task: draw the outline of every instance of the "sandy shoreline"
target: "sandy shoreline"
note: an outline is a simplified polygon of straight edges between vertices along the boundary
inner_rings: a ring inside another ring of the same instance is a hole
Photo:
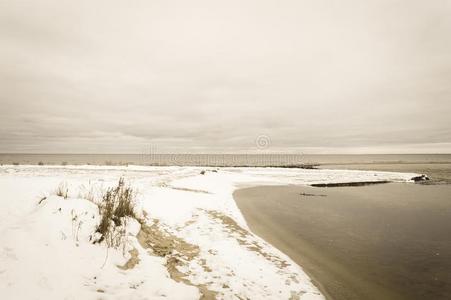
[[[250,203],[249,195],[247,195],[248,191],[257,190],[264,188],[280,188],[280,186],[253,186],[251,187],[244,187],[236,190],[233,194],[234,199],[237,205],[244,217],[247,224],[251,231],[290,257],[291,259],[301,266],[311,279],[313,284],[320,290],[327,300],[331,300],[334,299],[329,293],[320,280],[312,270],[312,268],[315,268],[314,263],[305,259],[305,256],[301,253],[310,253],[312,257],[309,259],[314,261],[314,249],[307,243],[301,241],[297,241],[296,245],[290,242],[289,238],[282,238],[287,232],[275,222],[267,223],[266,217],[255,208],[255,202]],[[297,250],[302,247],[302,251]],[[324,259],[319,256],[317,257],[320,259]]]
[[[451,243],[446,243],[446,235],[451,233],[451,225],[436,207],[447,211],[451,210],[446,197],[451,193],[451,186],[428,186],[418,185],[388,184],[376,186],[343,188],[315,188],[303,186],[262,186],[238,190],[234,192],[234,197],[251,230],[286,254],[303,268],[328,299],[340,300],[349,299],[421,299],[425,296],[436,299],[445,299],[451,292],[448,275],[451,268],[451,258],[442,256],[451,250]],[[445,241],[435,251],[441,255],[429,256],[430,250],[437,246],[436,239]],[[416,257],[424,257],[421,262],[416,261]],[[420,267],[428,271],[417,272]],[[421,201],[428,197],[429,203]],[[417,240],[422,240],[422,244],[418,244]],[[432,267],[438,264],[442,267]]]

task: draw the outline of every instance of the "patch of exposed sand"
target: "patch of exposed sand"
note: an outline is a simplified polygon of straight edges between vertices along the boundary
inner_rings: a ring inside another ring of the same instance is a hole
[[[133,269],[140,261],[139,257],[139,253],[137,249],[133,248],[133,249],[129,251],[130,256],[131,256],[127,262],[122,266],[120,266],[118,265],[117,267],[122,270],[126,270]]]
[[[265,251],[264,250],[264,246],[260,245],[258,241],[254,239],[252,234],[248,231],[240,226],[235,220],[228,216],[220,212],[216,211],[205,211],[209,216],[214,219],[221,222],[228,231],[229,237],[234,237],[240,245],[245,246],[249,250],[256,252],[272,263],[276,265],[280,270],[290,265],[289,263],[282,259]]]
[[[187,277],[191,274],[180,271],[179,267],[185,266],[198,257],[200,250],[198,246],[188,243],[182,239],[171,234],[160,227],[158,221],[154,221],[152,225],[142,225],[137,237],[140,244],[143,248],[152,250],[151,254],[166,258],[166,263],[165,265],[170,276],[173,280],[197,287],[202,296],[201,299],[205,300],[216,299],[217,292],[209,290],[205,284],[193,284]],[[200,264],[204,270],[211,270],[206,264],[206,260],[200,260]]]

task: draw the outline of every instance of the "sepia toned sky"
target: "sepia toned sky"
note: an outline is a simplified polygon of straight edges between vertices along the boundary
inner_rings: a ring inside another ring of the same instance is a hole
[[[157,0],[78,1],[44,0],[38,1],[0,0],[0,152],[53,153],[138,153],[151,146],[162,152],[225,152],[262,151],[256,144],[261,136],[269,142],[264,151],[318,153],[400,153],[451,152],[451,0],[308,0],[185,1]]]

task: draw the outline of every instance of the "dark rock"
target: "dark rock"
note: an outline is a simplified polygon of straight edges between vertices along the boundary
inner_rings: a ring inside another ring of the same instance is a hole
[[[424,181],[431,180],[427,177],[428,176],[423,174],[419,176],[412,177],[411,180],[415,182]]]
[[[390,183],[390,181],[382,180],[380,181],[373,181],[355,182],[335,183],[327,183],[315,184],[311,184],[312,187],[343,187],[362,186],[378,184],[381,184]]]
[[[309,196],[318,197],[325,197],[328,195],[322,194],[317,194],[305,193],[303,192],[299,194],[302,196],[306,196],[311,197]]]

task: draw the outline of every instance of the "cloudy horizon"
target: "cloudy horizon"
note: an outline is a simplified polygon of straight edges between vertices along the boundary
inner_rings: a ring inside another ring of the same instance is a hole
[[[400,0],[364,1],[351,0],[337,1],[133,1],[4,1],[0,2],[0,141],[0,153],[140,153],[152,146],[160,152],[233,152],[260,151],[259,138],[267,139],[264,150],[269,152],[306,153],[451,153],[451,0],[438,0],[433,2]]]

